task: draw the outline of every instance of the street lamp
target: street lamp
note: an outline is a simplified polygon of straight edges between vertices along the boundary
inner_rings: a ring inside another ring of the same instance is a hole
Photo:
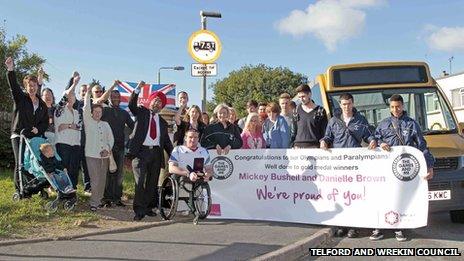
[[[158,86],[160,83],[160,71],[163,70],[168,70],[183,71],[185,68],[182,66],[175,66],[173,67],[160,67],[158,70]]]
[[[222,18],[222,17],[221,13],[217,12],[200,11],[201,23],[201,28],[202,30],[206,30],[206,19],[207,17],[214,18]],[[206,111],[206,75],[204,75],[202,81],[202,111]]]

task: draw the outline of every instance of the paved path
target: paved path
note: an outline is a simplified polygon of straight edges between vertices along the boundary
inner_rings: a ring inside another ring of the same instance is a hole
[[[343,238],[333,238],[330,244],[323,246],[324,247],[351,248],[361,247],[368,248],[425,248],[429,247],[442,248],[458,248],[462,255],[461,257],[386,257],[376,256],[375,260],[450,260],[464,260],[464,224],[451,223],[448,213],[435,213],[429,215],[428,227],[408,231],[407,235],[409,240],[405,242],[397,242],[392,231],[385,231],[383,240],[375,241],[368,240],[371,230],[363,230],[360,238],[355,239]],[[354,257],[346,258],[341,259],[356,260],[372,260],[372,257]],[[316,260],[340,260],[341,257],[321,257]],[[315,258],[308,258],[312,260]]]
[[[211,220],[203,222],[196,226],[189,222],[177,223],[165,226],[155,227],[134,232],[100,235],[71,240],[23,244],[0,247],[0,260],[147,260],[226,260],[249,259],[270,252],[314,234],[323,227],[295,224],[290,224],[275,222],[264,222]]]

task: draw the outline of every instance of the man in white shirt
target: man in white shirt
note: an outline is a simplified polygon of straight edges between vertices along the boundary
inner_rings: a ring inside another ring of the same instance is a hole
[[[184,176],[188,177],[190,181],[195,182],[199,177],[199,173],[203,173],[205,175],[203,180],[208,181],[212,173],[212,169],[210,163],[210,157],[208,151],[204,148],[199,145],[199,132],[194,129],[190,129],[185,133],[185,138],[184,145],[176,146],[173,150],[170,157],[169,162],[169,171],[171,174],[175,174]],[[198,169],[199,167],[194,165],[197,162],[203,162],[203,166]],[[203,159],[200,161],[198,159]]]

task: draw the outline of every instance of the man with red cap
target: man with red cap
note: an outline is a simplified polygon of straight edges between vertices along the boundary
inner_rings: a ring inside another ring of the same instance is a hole
[[[174,148],[168,136],[167,122],[158,114],[166,104],[167,99],[164,93],[156,91],[150,95],[148,108],[137,105],[138,99],[138,95],[145,84],[142,80],[132,94],[130,98],[128,107],[135,117],[135,123],[133,131],[130,136],[128,153],[132,160],[132,165],[135,182],[135,194],[133,204],[133,209],[135,213],[134,220],[139,221],[145,216],[155,216],[153,209],[157,207],[158,201],[158,190],[157,186],[160,172],[160,169],[165,167],[164,152],[165,149],[169,156]]]

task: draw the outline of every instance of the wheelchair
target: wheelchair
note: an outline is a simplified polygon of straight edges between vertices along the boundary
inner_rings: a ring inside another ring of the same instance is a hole
[[[197,225],[199,220],[205,219],[210,214],[212,200],[211,197],[211,192],[209,184],[204,180],[203,173],[197,173],[198,179],[193,183],[188,177],[174,174],[169,174],[162,183],[162,184],[159,190],[159,202],[160,206],[159,209],[161,217],[165,220],[173,219],[176,214],[179,200],[183,200],[187,205],[189,209],[195,216],[193,220],[193,224]],[[179,196],[183,189],[186,193],[181,194],[188,194],[188,196]]]

